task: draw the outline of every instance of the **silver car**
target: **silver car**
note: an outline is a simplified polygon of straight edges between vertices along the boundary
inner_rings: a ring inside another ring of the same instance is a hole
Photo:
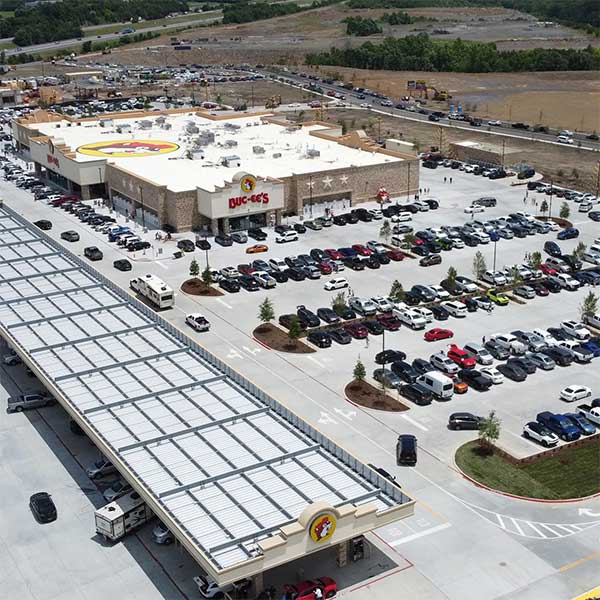
[[[543,370],[551,370],[555,368],[556,364],[554,360],[545,354],[536,352],[536,353],[527,354],[526,357],[528,359],[540,369]]]
[[[14,397],[9,397],[7,403],[7,412],[10,413],[53,405],[57,402],[49,393],[38,393],[34,394],[21,395]]]
[[[156,544],[163,545],[167,545],[171,544],[174,540],[174,536],[164,524],[160,523],[152,530],[153,539]]]
[[[111,502],[132,490],[132,486],[128,482],[123,479],[120,479],[113,483],[110,487],[103,491],[103,496],[107,502]]]
[[[233,240],[238,243],[245,243],[248,241],[248,237],[246,233],[244,232],[234,232],[230,234],[230,235]]]

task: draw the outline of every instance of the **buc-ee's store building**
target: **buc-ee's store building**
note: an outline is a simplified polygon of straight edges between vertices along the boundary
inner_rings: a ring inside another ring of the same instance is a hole
[[[419,164],[415,154],[382,149],[360,130],[342,136],[340,128],[319,122],[293,124],[269,114],[217,116],[203,111],[172,110],[160,112],[111,114],[110,118],[74,120],[47,111],[38,111],[12,122],[13,135],[18,151],[33,164],[37,174],[65,190],[86,199],[103,197],[113,209],[150,228],[171,227],[177,231],[209,229],[214,234],[280,223],[283,215],[319,216],[328,210],[334,213],[382,196],[399,197],[411,195],[419,188]]]

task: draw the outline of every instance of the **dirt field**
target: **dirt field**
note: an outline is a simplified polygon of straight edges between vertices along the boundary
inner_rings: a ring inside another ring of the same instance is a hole
[[[501,147],[503,138],[506,142],[507,165],[523,161],[531,165],[559,185],[566,185],[595,193],[599,161],[598,152],[563,147],[534,141],[486,135],[482,133],[438,127],[433,125],[389,117],[383,117],[363,111],[338,109],[325,111],[322,119],[340,124],[344,120],[349,129],[362,128],[374,139],[397,138],[413,143],[418,151],[426,151],[431,146],[437,146],[447,153],[449,143],[469,140]],[[315,118],[309,110],[305,118]]]

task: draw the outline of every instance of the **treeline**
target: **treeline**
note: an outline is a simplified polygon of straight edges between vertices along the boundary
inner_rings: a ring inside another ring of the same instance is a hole
[[[228,5],[223,8],[223,24],[236,24],[245,23],[293,14],[338,3],[342,0],[315,0],[309,5],[300,6],[293,2],[281,4],[269,4],[261,2],[260,3],[250,4],[245,0]]]
[[[58,2],[39,3],[31,7],[23,6],[16,8],[14,16],[0,19],[0,38],[13,37],[14,44],[22,46],[83,36],[82,27],[86,26],[142,19],[148,20],[162,18],[173,12],[182,12],[188,10],[187,0],[63,0]]]
[[[459,72],[485,73],[489,72],[554,71],[588,71],[600,69],[600,49],[589,47],[581,50],[569,49],[538,49],[515,51],[499,51],[494,43],[467,42],[462,40],[444,41],[431,40],[426,33],[400,38],[386,38],[381,44],[365,43],[356,48],[333,48],[327,52],[306,55],[306,63],[312,65],[328,65],[367,69],[406,71]]]
[[[412,17],[406,12],[395,12],[391,13],[386,13],[382,15],[381,20],[393,26],[394,25],[411,24],[415,22],[415,20],[421,20],[421,18],[416,19]]]
[[[356,17],[349,17],[343,20],[346,24],[346,33],[349,35],[363,36],[368,36],[380,33],[382,33],[382,28],[378,25],[376,21],[370,18],[363,18],[358,16]]]

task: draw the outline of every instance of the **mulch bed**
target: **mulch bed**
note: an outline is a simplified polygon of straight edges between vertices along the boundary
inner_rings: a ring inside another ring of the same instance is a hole
[[[382,390],[375,387],[367,382],[354,380],[345,387],[345,395],[350,401],[363,407],[373,409],[391,412],[402,412],[410,409],[406,405],[387,394],[383,395]]]
[[[315,353],[315,350],[306,344],[299,340],[291,341],[286,333],[278,327],[272,324],[262,324],[253,331],[254,338],[271,349],[282,352],[307,354],[306,353]]]
[[[188,294],[197,296],[214,297],[223,296],[224,294],[211,286],[206,286],[203,281],[197,278],[192,278],[185,281],[181,286],[181,291]]]

